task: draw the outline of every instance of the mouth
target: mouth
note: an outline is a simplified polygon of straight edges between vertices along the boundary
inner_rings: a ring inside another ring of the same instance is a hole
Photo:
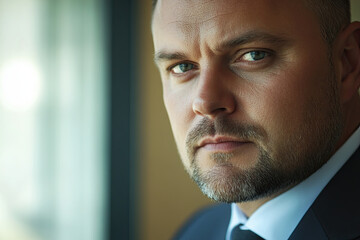
[[[250,143],[252,142],[243,139],[239,139],[225,136],[217,136],[215,137],[208,137],[201,140],[196,148],[196,150],[203,149],[208,151],[217,152],[229,152],[233,151],[238,148]]]

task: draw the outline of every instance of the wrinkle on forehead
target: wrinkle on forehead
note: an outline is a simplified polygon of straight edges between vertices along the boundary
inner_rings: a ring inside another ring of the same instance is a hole
[[[188,21],[180,20],[169,22],[169,24],[175,24],[188,25],[192,25],[196,24],[194,25],[202,24],[208,22],[212,20],[216,20],[216,18],[223,16],[232,14],[234,12],[231,12],[227,13],[223,13],[217,14],[214,16],[212,16],[207,19],[200,21]]]
[[[191,33],[195,32],[199,33],[205,30],[205,31],[209,31],[214,28],[216,28],[216,19],[220,17],[228,15],[233,14],[233,12],[229,12],[231,13],[226,13],[214,14],[206,19],[200,21],[200,18],[196,21],[191,22],[187,20],[180,20],[169,22],[166,27],[179,29],[183,34],[187,35],[191,35]],[[202,31],[199,30],[202,29]]]

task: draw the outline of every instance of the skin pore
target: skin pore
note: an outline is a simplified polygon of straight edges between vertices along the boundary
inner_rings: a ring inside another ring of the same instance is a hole
[[[316,16],[300,1],[278,0],[274,1],[258,0],[190,1],[160,0],[155,10],[152,25],[156,61],[162,78],[164,101],[181,158],[188,173],[208,197],[220,202],[237,202],[240,208],[249,216],[262,204],[302,181],[322,166],[343,143],[360,123],[359,87],[359,72],[353,74],[357,57],[344,54],[344,46],[355,47],[357,43],[349,40],[351,35],[358,36],[359,24],[353,24],[335,43],[333,59],[329,59],[328,48],[321,36],[321,31]]]

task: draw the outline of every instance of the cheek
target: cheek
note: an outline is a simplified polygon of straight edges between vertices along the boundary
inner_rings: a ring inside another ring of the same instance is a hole
[[[183,93],[178,92],[178,93],[174,92],[168,93],[165,88],[163,98],[170,122],[172,130],[178,150],[180,154],[183,161],[186,159],[186,148],[185,143],[187,134],[190,129],[193,117],[192,106],[187,95]]]
[[[251,101],[255,105],[248,108],[257,109],[249,116],[259,124],[263,126],[267,133],[269,142],[268,146],[270,150],[281,147],[281,143],[285,143],[290,141],[294,142],[302,136],[306,130],[304,126],[309,124],[312,118],[317,119],[322,113],[318,110],[318,106],[326,102],[326,97],[324,93],[319,94],[319,89],[325,90],[324,82],[328,82],[325,71],[323,66],[304,64],[298,64],[292,68],[289,66],[286,70],[268,77],[268,81],[258,90],[258,94],[252,97]]]

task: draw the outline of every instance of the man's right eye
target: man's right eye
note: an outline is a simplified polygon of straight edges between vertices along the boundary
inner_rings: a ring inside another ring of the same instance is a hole
[[[195,65],[190,63],[181,63],[177,65],[175,65],[175,66],[171,68],[171,72],[176,73],[174,74],[179,74],[184,73],[191,70],[195,68]]]

